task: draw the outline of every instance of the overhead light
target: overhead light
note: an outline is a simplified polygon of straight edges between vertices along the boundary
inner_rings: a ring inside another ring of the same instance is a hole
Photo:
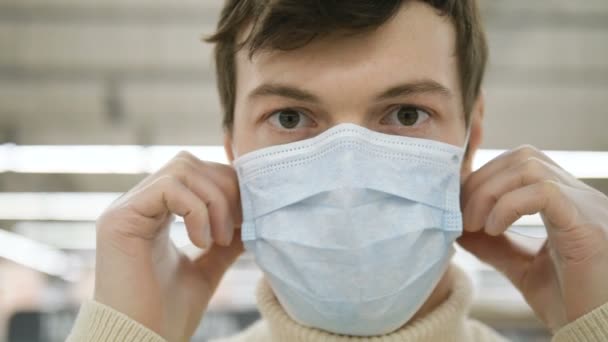
[[[13,193],[5,192],[0,194],[0,220],[49,220],[72,221],[93,221],[121,194],[117,193]]]
[[[185,150],[203,160],[221,163],[229,163],[222,146],[165,146],[159,145],[149,146],[127,145],[23,145],[5,144],[0,146],[0,172],[35,173],[67,173],[130,174],[151,173],[157,170],[180,151]],[[543,151],[558,164],[577,178],[608,178],[608,152],[590,151]],[[473,169],[477,169],[505,151],[497,150],[481,149],[476,155]]]
[[[148,146],[126,145],[36,145],[22,146],[11,144],[0,145],[0,172],[39,173],[130,174],[151,173],[158,169],[178,153],[183,150],[188,151],[204,160],[222,163],[228,163],[222,146]]]

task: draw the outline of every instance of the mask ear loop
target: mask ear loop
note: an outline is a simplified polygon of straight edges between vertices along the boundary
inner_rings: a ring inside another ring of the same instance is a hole
[[[465,152],[466,151],[468,150],[472,124],[473,119],[469,118],[469,119],[466,126],[465,140],[464,145]]]
[[[510,235],[514,235],[530,239],[539,240],[545,240],[547,237],[546,231],[539,232],[538,234],[530,233],[526,228],[522,227],[514,227],[512,226],[504,233]]]
[[[530,233],[525,227],[517,227],[511,226],[506,232],[507,234],[511,234],[526,238],[537,240],[542,239],[546,239],[547,237],[546,231],[543,230],[543,232],[539,234]],[[465,156],[468,152],[471,129],[473,120],[469,120],[467,124],[467,128],[465,138],[465,142],[464,144]]]
[[[472,123],[473,119],[469,118],[467,123],[466,124],[466,128],[464,146],[464,151],[463,162],[468,153],[469,144],[471,131]]]

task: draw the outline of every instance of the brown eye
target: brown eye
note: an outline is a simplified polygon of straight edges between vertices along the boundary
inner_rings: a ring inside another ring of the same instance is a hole
[[[413,107],[400,107],[397,112],[397,118],[400,123],[405,126],[411,126],[415,125],[418,121],[420,116],[419,111],[419,110]]]
[[[299,112],[292,110],[284,110],[277,113],[279,122],[282,127],[288,129],[292,129],[296,127],[297,127],[300,122],[301,118],[301,114]]]
[[[397,107],[393,109],[382,119],[382,123],[396,126],[405,127],[412,127],[420,125],[430,118],[430,115],[426,111],[421,109],[414,106],[403,105]]]
[[[295,109],[291,108],[285,108],[283,109],[279,109],[272,113],[267,119],[268,123],[278,129],[285,131],[298,131],[307,129],[315,127],[315,121],[307,114],[302,110]]]

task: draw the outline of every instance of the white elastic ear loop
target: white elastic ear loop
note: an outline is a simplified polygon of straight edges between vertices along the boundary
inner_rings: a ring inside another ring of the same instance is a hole
[[[469,118],[469,122],[467,123],[465,139],[464,146],[465,154],[468,149],[469,146],[468,146],[470,138],[472,123],[472,118]]]
[[[508,234],[517,235],[517,236],[524,237],[530,239],[538,240],[542,239],[543,240],[547,238],[547,235],[545,230],[544,233],[540,234],[535,234],[527,232],[525,227],[521,227],[515,228],[512,226],[504,233]]]

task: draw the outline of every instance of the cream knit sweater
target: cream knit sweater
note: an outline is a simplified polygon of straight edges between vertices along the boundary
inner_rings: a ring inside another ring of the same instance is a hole
[[[431,312],[422,318],[409,323],[395,332],[382,336],[366,338],[362,337],[340,336],[312,328],[301,326],[290,318],[281,307],[268,284],[264,281],[260,282],[257,292],[258,306],[263,318],[244,331],[237,335],[217,342],[344,342],[348,341],[393,342],[411,341],[422,342],[502,342],[506,340],[488,327],[467,317],[472,299],[472,287],[469,279],[465,273],[453,266],[452,290],[449,297]],[[165,342],[163,338],[123,314],[97,302],[90,301],[83,304],[70,336],[68,342],[132,341]],[[608,303],[600,307],[559,330],[552,340],[554,342],[608,342]]]

